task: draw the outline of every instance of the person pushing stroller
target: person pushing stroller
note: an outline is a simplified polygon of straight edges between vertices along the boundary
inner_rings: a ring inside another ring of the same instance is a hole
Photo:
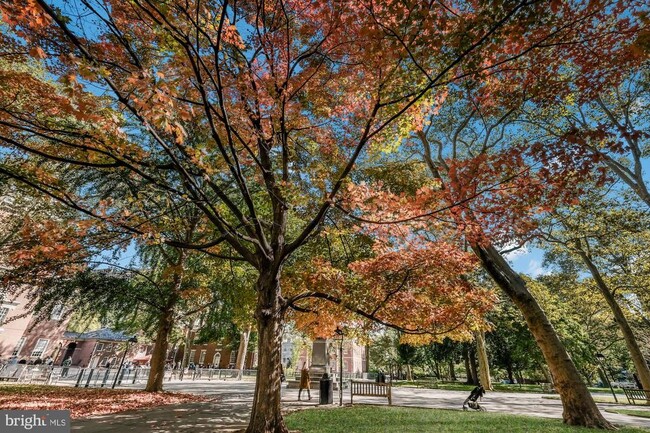
[[[485,394],[485,390],[481,384],[479,383],[471,392],[469,396],[465,400],[463,403],[463,410],[468,410],[468,407],[475,410],[480,411],[486,411],[486,409],[479,404],[477,400],[482,400],[483,395]]]

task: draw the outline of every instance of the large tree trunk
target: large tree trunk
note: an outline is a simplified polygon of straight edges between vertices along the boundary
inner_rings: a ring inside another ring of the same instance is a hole
[[[175,305],[178,298],[174,296],[168,303],[163,311],[161,311],[158,321],[157,330],[152,356],[150,362],[150,371],[145,391],[152,392],[159,392],[163,390],[163,382],[168,349],[169,336],[173,328],[174,310]]]
[[[493,390],[490,375],[489,364],[487,352],[485,344],[484,333],[481,331],[476,331],[475,335],[477,354],[479,366],[480,382],[486,390]]]
[[[250,324],[245,331],[240,333],[240,341],[236,360],[235,369],[238,370],[238,379],[241,380],[243,373],[244,368],[245,370],[246,357],[248,350],[249,341],[251,330]]]
[[[609,429],[614,429],[613,425],[602,416],[586,386],[582,380],[577,369],[543,310],[529,291],[524,281],[510,266],[496,249],[492,246],[473,245],[473,250],[481,261],[484,268],[499,286],[522,312],[529,328],[544,356],[555,381],[555,388],[560,396],[563,406],[563,419],[566,424]]]
[[[278,272],[273,273],[261,274],[256,284],[258,296],[255,316],[257,320],[259,358],[258,363],[257,378],[250,421],[245,433],[288,433],[281,411],[280,375],[281,369],[281,347],[282,325],[284,309],[281,304]]]
[[[624,338],[626,345],[636,369],[638,377],[644,389],[650,390],[650,371],[633,332],[625,315],[603,278],[599,271],[589,256],[583,250],[578,250],[578,253],[594,278],[598,288],[611,310]]]

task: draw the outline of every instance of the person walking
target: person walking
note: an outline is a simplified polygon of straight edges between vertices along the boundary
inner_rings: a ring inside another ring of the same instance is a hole
[[[301,369],[300,378],[300,386],[298,396],[298,401],[302,400],[301,399],[301,394],[303,389],[306,389],[309,401],[311,400],[310,389],[310,376],[308,368],[306,368],[306,361]]]

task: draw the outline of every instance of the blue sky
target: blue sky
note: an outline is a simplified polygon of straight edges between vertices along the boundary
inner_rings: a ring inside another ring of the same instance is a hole
[[[509,262],[517,272],[528,275],[534,278],[535,277],[549,273],[550,270],[543,267],[543,250],[529,245],[526,245],[520,249],[505,255]]]

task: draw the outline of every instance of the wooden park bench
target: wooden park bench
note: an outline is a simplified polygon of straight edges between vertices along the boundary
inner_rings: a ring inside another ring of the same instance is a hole
[[[351,404],[353,404],[353,398],[355,395],[360,396],[383,397],[387,397],[389,405],[392,405],[391,384],[389,383],[382,383],[366,381],[358,381],[350,380],[351,400]]]
[[[634,389],[622,388],[627,398],[629,403],[636,405],[638,401],[643,403],[641,404],[650,404],[650,390]]]

